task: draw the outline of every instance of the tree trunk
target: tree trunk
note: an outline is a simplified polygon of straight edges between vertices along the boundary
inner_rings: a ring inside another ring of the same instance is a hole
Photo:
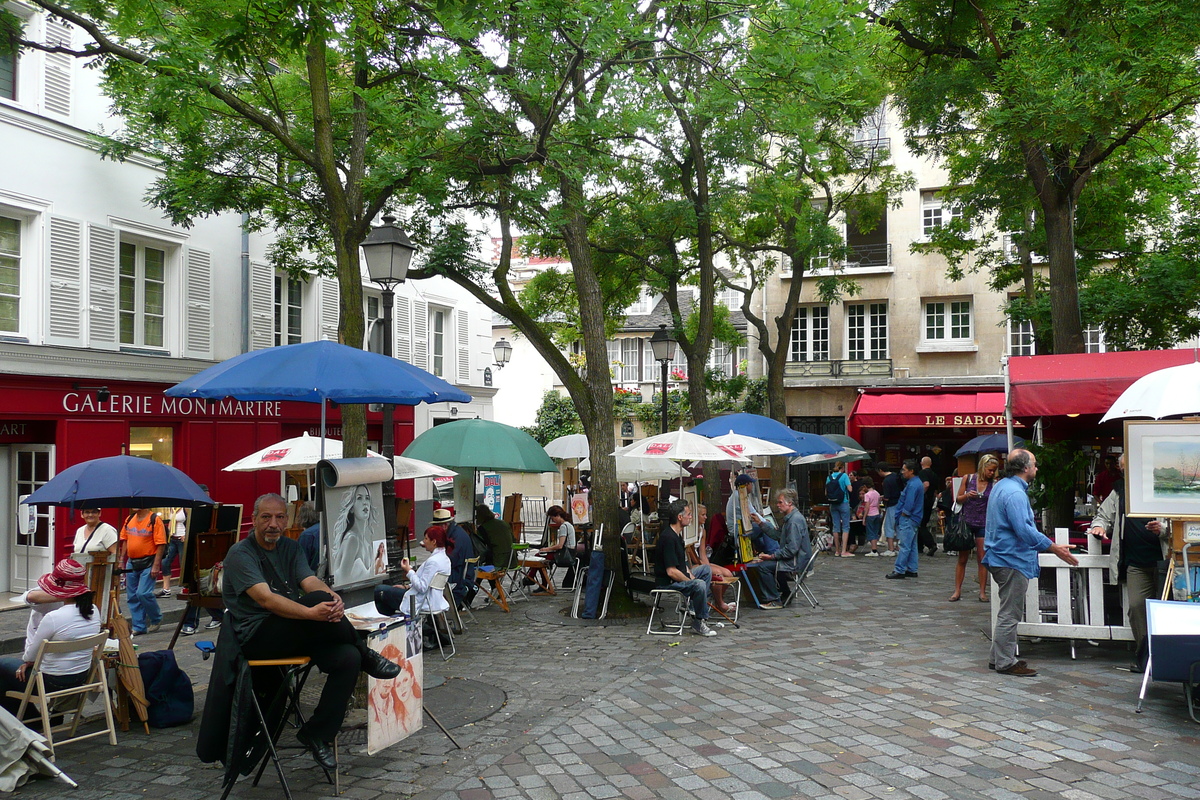
[[[348,240],[355,238],[348,230],[349,225],[339,230],[348,220],[339,219],[350,215],[338,215],[332,220],[339,289],[339,321],[338,336],[341,343],[361,349],[364,338],[364,322],[361,278],[357,242],[347,247]],[[367,455],[367,436],[365,414],[365,406],[356,403],[340,406],[344,458],[361,458]]]
[[[1069,188],[1047,186],[1040,194],[1044,218],[1049,266],[1049,284],[1054,353],[1059,354],[1083,353],[1085,348],[1079,309],[1078,283],[1074,244],[1074,211]]]

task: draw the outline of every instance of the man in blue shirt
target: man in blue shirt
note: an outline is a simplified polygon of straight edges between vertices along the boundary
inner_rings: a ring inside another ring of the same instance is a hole
[[[914,459],[906,459],[901,468],[901,475],[904,485],[899,501],[895,507],[896,523],[899,539],[899,553],[894,564],[894,571],[884,577],[890,579],[918,578],[918,559],[916,545],[917,529],[921,522],[923,513],[924,485],[916,475],[917,465]]]
[[[995,484],[988,502],[986,519],[983,563],[998,586],[999,608],[993,633],[989,667],[1003,674],[1032,677],[1038,673],[1016,658],[1017,628],[1023,614],[1023,604],[1029,580],[1038,578],[1038,553],[1049,551],[1068,564],[1077,565],[1079,561],[1070,553],[1069,546],[1056,544],[1036,529],[1028,495],[1028,486],[1037,473],[1036,457],[1028,450],[1015,449],[1009,454],[1005,467],[1006,477]]]

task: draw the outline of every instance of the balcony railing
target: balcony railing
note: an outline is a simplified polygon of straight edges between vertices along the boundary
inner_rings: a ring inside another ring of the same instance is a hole
[[[832,360],[810,361],[792,361],[785,364],[784,379],[843,378],[876,377],[891,377],[893,372],[891,359],[871,359],[867,360]]]
[[[827,269],[831,266],[836,266],[842,269],[888,267],[892,265],[892,249],[890,243],[856,245],[848,248],[845,260],[837,260],[827,256],[815,256],[810,259],[810,268],[814,270]]]

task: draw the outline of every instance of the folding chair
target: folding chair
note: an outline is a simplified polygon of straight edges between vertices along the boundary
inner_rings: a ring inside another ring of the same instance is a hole
[[[796,571],[795,576],[795,583],[792,593],[783,601],[783,606],[787,607],[797,594],[802,594],[814,610],[818,606],[819,602],[812,591],[807,585],[808,576],[820,552],[814,548],[802,571]]]
[[[458,584],[449,582],[443,590],[443,595],[449,604],[457,626],[452,630],[456,634],[461,634],[465,632],[465,626],[458,608],[457,600],[453,594],[453,590]],[[464,580],[466,574],[477,574],[478,570],[479,556],[464,560]],[[469,606],[465,608],[473,623],[477,622]]]
[[[687,623],[687,619],[691,614],[691,607],[686,596],[678,590],[667,588],[654,588],[650,593],[653,599],[650,615],[646,632],[649,635],[668,635],[681,636]],[[678,626],[673,623],[669,625],[665,620],[659,619],[664,630],[653,630],[655,615],[661,610],[665,611],[662,606],[662,601],[673,595],[677,603],[675,612],[678,616]]]
[[[415,596],[409,594],[413,598],[410,604],[412,615],[419,618],[422,626],[426,618],[430,619],[441,656],[444,662],[456,654],[456,650],[453,635],[448,622],[447,610],[435,612],[429,609],[417,610],[415,606]],[[430,581],[430,597],[443,592],[447,587],[449,575],[445,573],[437,573]],[[440,616],[445,627],[445,632],[450,648],[450,653],[447,657],[443,644],[442,634],[439,629],[437,620]],[[455,605],[451,600],[449,609],[454,609]]]
[[[52,760],[55,756],[54,732],[69,731],[68,738],[58,740],[60,745],[108,734],[110,745],[117,745],[114,719],[105,671],[99,656],[108,637],[107,631],[77,640],[43,641],[39,647],[24,692],[8,691],[7,696],[21,701],[17,714],[17,719],[23,719],[27,706],[32,703],[39,709],[43,733],[47,740]],[[87,651],[93,651],[86,681],[79,686],[53,691],[47,691],[41,666],[45,655]],[[88,696],[91,692],[99,692],[103,700],[106,725],[103,729],[82,735],[76,734]],[[73,710],[64,708],[59,701],[75,697],[72,722],[54,726],[50,724],[51,715],[61,712],[65,715]]]
[[[294,716],[296,729],[302,728],[305,721],[300,705],[301,693],[313,665],[308,656],[248,660],[253,681],[254,670],[274,668],[278,670],[282,679],[265,712],[256,692],[250,692],[254,711],[261,729],[266,732],[267,751],[262,758],[252,784],[255,788],[261,779],[269,760],[274,764],[287,800],[293,800],[279,755],[278,739],[289,720]],[[340,780],[336,765],[332,775],[322,766],[327,781],[334,786],[335,794],[340,795]],[[226,800],[236,781],[236,772],[224,787],[220,800]],[[280,703],[286,703],[274,726],[268,721]],[[339,760],[336,738],[334,744],[334,759]]]

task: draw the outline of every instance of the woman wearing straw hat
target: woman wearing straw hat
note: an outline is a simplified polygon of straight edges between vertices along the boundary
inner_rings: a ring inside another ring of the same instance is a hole
[[[30,670],[43,641],[75,640],[98,634],[101,626],[93,602],[93,593],[87,585],[85,568],[73,559],[63,559],[57,563],[52,571],[38,579],[38,589],[32,589],[17,599],[31,606],[24,652],[21,657],[0,658],[0,704],[15,715],[20,701],[6,696],[8,691],[23,691],[30,677]],[[71,653],[45,654],[40,665],[47,691],[55,691],[81,685],[86,681],[91,665],[92,654],[89,650]]]

